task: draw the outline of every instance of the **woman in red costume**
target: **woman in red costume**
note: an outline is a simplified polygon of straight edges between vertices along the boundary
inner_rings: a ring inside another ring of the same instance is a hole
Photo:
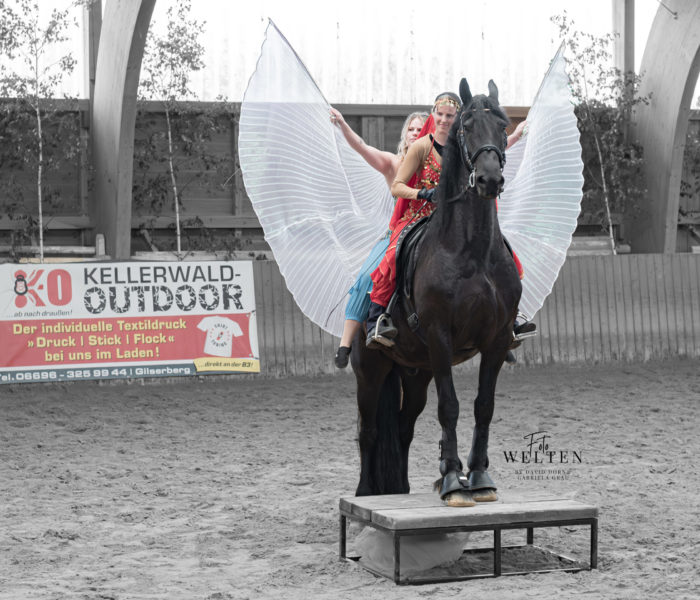
[[[432,111],[421,132],[422,137],[413,143],[400,167],[391,188],[392,194],[398,198],[390,223],[391,239],[386,254],[372,275],[373,287],[370,297],[371,302],[367,324],[367,347],[376,349],[380,345],[393,346],[397,331],[385,309],[394,291],[396,283],[396,246],[400,233],[406,225],[432,213],[434,206],[432,199],[440,178],[443,148],[447,141],[449,132],[461,105],[461,99],[455,94],[448,92],[437,95]],[[508,138],[507,148],[523,136],[524,120]],[[522,268],[518,259],[514,256],[519,273],[522,279]],[[528,331],[534,330],[534,324],[526,323],[518,327],[533,326]]]

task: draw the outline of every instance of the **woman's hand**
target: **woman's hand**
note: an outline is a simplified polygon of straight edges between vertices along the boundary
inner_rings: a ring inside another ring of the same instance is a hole
[[[529,125],[527,120],[523,120],[518,124],[513,133],[508,136],[507,139],[506,149],[510,148],[514,144],[527,134]]]
[[[351,148],[360,154],[370,166],[381,173],[390,185],[395,175],[399,161],[396,155],[375,148],[366,144],[358,134],[354,132],[344,119],[342,114],[336,109],[330,106],[329,110],[331,123],[339,128]]]
[[[527,120],[522,120],[517,126],[513,133],[513,135],[515,135],[517,140],[518,140],[524,136],[527,132],[527,124],[528,126]]]
[[[433,202],[433,198],[435,193],[435,188],[425,189],[427,188],[422,188],[418,191],[417,198],[430,202]]]
[[[345,123],[343,116],[337,109],[332,107],[329,109],[330,115],[330,119],[331,123],[335,125],[340,126],[344,125]]]

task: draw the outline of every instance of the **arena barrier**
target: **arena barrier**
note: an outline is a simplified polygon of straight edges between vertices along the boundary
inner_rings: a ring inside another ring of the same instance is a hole
[[[550,295],[535,318],[540,335],[526,341],[516,353],[520,365],[559,363],[604,363],[616,361],[643,361],[681,356],[700,357],[700,255],[685,253],[668,255],[655,254],[586,256],[568,258]],[[261,373],[274,376],[303,375],[338,372],[332,361],[338,340],[309,321],[299,310],[285,286],[276,264],[271,261],[255,261],[254,270],[261,366]],[[478,367],[478,359],[457,368],[472,369]]]
[[[700,256],[691,254],[629,254],[631,255],[574,257],[567,259],[553,290],[536,319],[540,335],[525,342],[518,354],[525,363],[603,363],[615,361],[643,361],[681,356],[700,357]]]

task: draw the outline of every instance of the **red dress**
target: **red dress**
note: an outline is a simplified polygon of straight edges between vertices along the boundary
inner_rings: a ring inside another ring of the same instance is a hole
[[[398,198],[390,224],[391,236],[387,252],[377,268],[372,274],[373,287],[370,296],[371,301],[382,306],[386,307],[394,291],[396,284],[396,245],[401,232],[406,225],[432,213],[435,207],[434,203],[419,199],[413,200]],[[420,173],[410,183],[411,187],[418,189],[424,188],[431,189],[438,185],[442,166],[436,160],[433,146],[424,162]]]

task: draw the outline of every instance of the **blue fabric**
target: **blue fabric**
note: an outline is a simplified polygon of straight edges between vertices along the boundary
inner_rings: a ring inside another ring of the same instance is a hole
[[[360,272],[353,286],[349,291],[350,297],[347,304],[345,314],[345,318],[361,322],[366,321],[370,303],[370,299],[369,295],[372,288],[372,284],[371,275],[378,266],[386,252],[390,241],[390,236],[386,235],[375,244],[367,258],[361,267]]]

